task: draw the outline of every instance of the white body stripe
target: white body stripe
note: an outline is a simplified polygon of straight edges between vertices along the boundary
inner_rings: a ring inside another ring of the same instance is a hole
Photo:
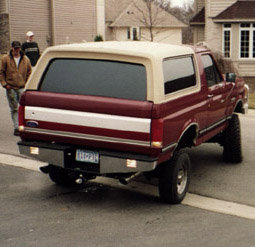
[[[109,129],[124,131],[132,131],[144,133],[150,133],[151,119],[138,118],[113,115],[94,113],[76,111],[55,109],[49,108],[35,107],[25,106],[25,118],[29,120],[42,121],[59,123],[66,124],[74,125],[91,127]]]

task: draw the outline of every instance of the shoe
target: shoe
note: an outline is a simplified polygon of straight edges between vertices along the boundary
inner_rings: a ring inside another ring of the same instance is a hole
[[[19,136],[19,130],[18,129],[14,129],[14,136]]]

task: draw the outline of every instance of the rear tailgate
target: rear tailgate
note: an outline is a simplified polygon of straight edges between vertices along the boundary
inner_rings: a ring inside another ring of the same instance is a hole
[[[152,102],[95,96],[81,95],[35,91],[26,91],[23,95],[20,104],[20,125],[24,127],[24,131],[20,134],[23,141],[41,141],[71,144],[118,151],[132,152],[150,155],[151,151],[150,143],[151,137],[151,124]]]

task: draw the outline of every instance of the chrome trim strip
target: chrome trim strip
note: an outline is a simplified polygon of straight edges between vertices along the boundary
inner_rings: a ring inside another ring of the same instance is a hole
[[[198,127],[198,124],[193,122],[189,124],[182,133],[178,140],[178,142],[174,143],[171,144],[162,149],[162,152],[164,152],[172,148],[176,149],[175,148],[179,145],[178,144],[183,136],[184,134],[187,130],[188,129],[192,126],[195,126],[197,131]],[[197,138],[197,137],[198,136],[194,137]]]
[[[208,131],[212,130],[214,128],[223,123],[228,119],[232,117],[230,116],[227,117],[219,121],[204,129],[199,131],[200,136],[201,135]]]
[[[172,144],[171,144],[162,149],[162,152],[164,152],[172,148],[175,148],[177,144],[178,143],[174,143]]]
[[[150,141],[143,141],[135,140],[137,141],[126,139],[118,138],[102,136],[98,136],[94,135],[77,133],[72,133],[64,131],[58,131],[46,130],[42,129],[25,127],[24,130],[26,132],[41,134],[47,135],[51,135],[65,137],[82,139],[87,140],[101,141],[105,142],[114,143],[127,144],[141,146],[146,147],[150,147]]]

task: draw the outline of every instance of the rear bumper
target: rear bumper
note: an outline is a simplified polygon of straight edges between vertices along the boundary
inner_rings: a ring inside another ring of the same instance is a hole
[[[82,148],[73,146],[56,144],[54,143],[34,142],[30,142],[20,141],[18,144],[20,153],[27,156],[32,157],[38,160],[64,168],[80,170],[88,173],[99,174],[121,173],[140,172],[151,171],[155,169],[158,163],[158,159],[142,155],[119,152],[110,151],[102,150],[91,150],[99,153],[99,160],[98,164],[76,161],[76,150]],[[89,150],[85,146],[84,149]]]

